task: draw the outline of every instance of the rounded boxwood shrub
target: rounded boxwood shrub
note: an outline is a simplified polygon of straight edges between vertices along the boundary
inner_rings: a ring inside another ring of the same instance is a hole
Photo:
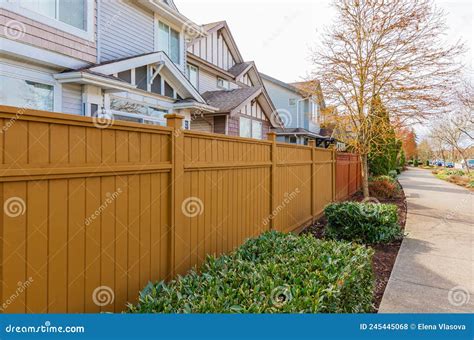
[[[255,239],[251,239],[232,253],[218,257],[208,257],[200,271],[192,270],[187,275],[167,283],[161,282],[154,284],[150,283],[140,294],[138,304],[129,306],[129,312],[136,313],[314,313],[360,313],[372,311],[374,281],[371,263],[373,251],[366,247],[344,242],[328,241],[319,240],[309,235],[301,236],[276,232],[268,232]]]
[[[353,202],[330,203],[324,211],[328,222],[326,228],[326,236],[333,239],[340,240],[354,241],[360,243],[366,244],[387,243],[403,236],[398,221],[398,209],[396,205]]]

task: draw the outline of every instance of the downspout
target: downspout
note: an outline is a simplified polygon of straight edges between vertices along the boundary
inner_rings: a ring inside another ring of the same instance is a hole
[[[96,46],[97,56],[96,58],[97,64],[100,64],[101,60],[101,41],[100,37],[101,17],[101,10],[100,0],[95,1],[95,2],[97,5],[97,17],[96,30],[97,28],[96,37]]]

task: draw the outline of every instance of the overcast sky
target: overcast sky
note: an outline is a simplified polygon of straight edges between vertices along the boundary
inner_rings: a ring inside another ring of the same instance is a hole
[[[260,72],[270,75],[286,82],[300,81],[311,69],[311,65],[308,59],[310,48],[315,46],[323,26],[330,24],[334,17],[333,9],[329,6],[330,0],[175,0],[175,3],[182,14],[199,24],[226,20],[245,60],[254,60]],[[452,42],[462,39],[469,46],[469,52],[464,61],[474,67],[472,52],[473,48],[474,30],[473,20],[474,14],[474,0],[436,0],[437,4],[447,13],[447,23],[450,30],[447,38]]]

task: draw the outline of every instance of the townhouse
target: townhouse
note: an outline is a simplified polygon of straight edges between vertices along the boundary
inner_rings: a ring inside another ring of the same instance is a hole
[[[95,117],[104,117],[147,124],[165,125],[164,114],[172,112],[185,115],[184,128],[256,138],[267,138],[265,133],[281,124],[254,63],[244,61],[225,21],[201,26],[182,15],[171,0],[89,0],[63,1],[19,0],[14,2],[0,1],[0,42],[1,46],[0,73],[1,87],[0,104]]]
[[[264,85],[267,89],[271,99],[277,108],[277,111],[284,126],[276,129],[277,140],[283,142],[297,144],[308,144],[308,140],[314,140],[317,146],[324,147],[328,147],[330,143],[335,142],[327,129],[322,129],[321,125],[326,107],[320,84],[318,81],[314,81],[291,83],[286,83],[270,76],[261,73]]]

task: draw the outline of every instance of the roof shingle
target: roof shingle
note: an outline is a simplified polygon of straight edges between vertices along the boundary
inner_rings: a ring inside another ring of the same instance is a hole
[[[229,112],[236,108],[245,101],[263,88],[260,85],[255,87],[248,87],[225,91],[226,90],[216,91],[209,91],[202,94],[202,96],[209,105],[219,108],[219,113],[224,113]]]

